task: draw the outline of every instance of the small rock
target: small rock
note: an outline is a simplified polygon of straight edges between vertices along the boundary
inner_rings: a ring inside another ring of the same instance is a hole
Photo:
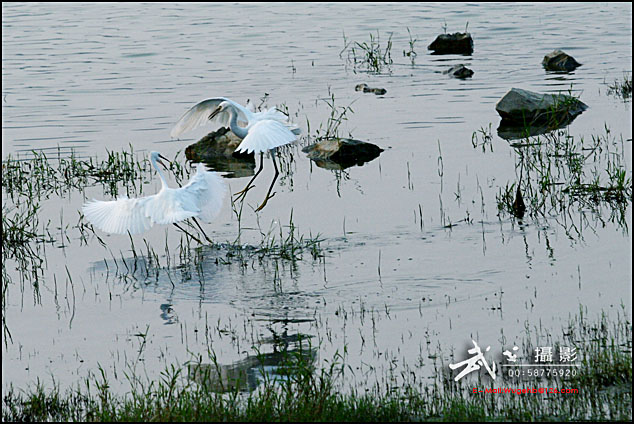
[[[466,68],[463,64],[459,64],[454,66],[443,72],[443,74],[447,74],[454,77],[462,79],[470,77],[474,74],[474,71],[468,68]]]
[[[560,50],[556,50],[546,55],[543,60],[542,64],[546,70],[551,71],[559,71],[568,72],[572,71],[581,65],[571,56]]]
[[[496,105],[496,110],[502,118],[507,124],[511,123],[521,126],[529,126],[533,124],[549,123],[555,121],[559,121],[573,118],[587,109],[588,106],[576,98],[568,95],[560,94],[540,94],[517,88],[513,88],[500,99]]]
[[[305,147],[301,150],[306,153],[308,158],[313,160],[321,167],[329,169],[343,169],[355,165],[361,165],[374,159],[379,156],[383,149],[373,144],[358,140],[343,138],[330,138]]]
[[[434,50],[434,54],[471,54],[473,51],[473,40],[470,33],[461,33],[457,32],[453,34],[441,34],[428,46],[428,50]]]
[[[370,88],[368,85],[364,83],[360,83],[355,86],[355,91],[362,91],[366,93],[371,92],[377,95],[382,95],[386,94],[387,90],[384,88]]]

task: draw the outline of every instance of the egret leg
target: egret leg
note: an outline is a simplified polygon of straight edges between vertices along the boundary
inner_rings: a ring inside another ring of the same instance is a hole
[[[244,189],[234,194],[234,196],[239,196],[235,199],[238,200],[244,197],[249,189],[252,188],[251,185],[255,178],[259,175],[263,168],[263,152],[261,152],[260,159],[260,166],[258,170],[252,178]]]
[[[192,217],[192,219],[198,228],[202,233],[207,241],[211,244],[213,244],[213,241],[208,237],[195,217]]]
[[[183,232],[189,236],[194,240],[198,242],[199,244],[203,244],[198,238],[194,236],[184,229],[177,224],[175,223],[172,224],[175,226]]]
[[[271,152],[271,155],[275,171],[275,174],[268,191],[266,196],[263,202],[255,211],[256,212],[260,211],[267,203],[269,199],[273,197],[276,193],[270,194],[273,187],[279,174],[279,172],[275,159],[275,152]]]

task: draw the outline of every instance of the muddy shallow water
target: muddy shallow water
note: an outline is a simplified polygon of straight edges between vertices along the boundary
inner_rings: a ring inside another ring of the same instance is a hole
[[[21,387],[37,380],[72,385],[100,366],[119,381],[125,368],[154,377],[168,364],[183,363],[212,349],[221,365],[246,364],[255,351],[274,352],[272,338],[306,336],[323,362],[342,352],[361,385],[412,369],[421,377],[434,373],[430,358],[439,352],[447,362],[454,349],[458,356],[473,338],[497,351],[521,340],[526,326],[551,329],[554,338],[582,306],[590,316],[621,311],[631,318],[631,197],[622,212],[622,221],[611,219],[613,208],[572,208],[565,219],[556,214],[520,220],[498,211],[496,196],[502,187],[517,181],[517,151],[495,133],[500,121],[494,105],[512,86],[539,92],[572,92],[590,107],[570,124],[567,131],[576,138],[609,133],[620,139],[627,177],[631,177],[631,103],[609,94],[607,84],[631,74],[632,52],[631,4],[416,5],[311,4],[63,5],[3,4],[3,158],[30,159],[32,149],[45,151],[55,161],[56,155],[105,158],[108,151],[133,150],[142,157],[154,149],[171,158],[207,133],[202,127],[175,141],[168,136],[172,126],[189,106],[207,97],[225,96],[243,103],[247,100],[285,107],[306,136],[326,124],[330,111],[325,101],[334,93],[337,107],[352,107],[339,133],[376,144],[385,150],[376,160],[338,172],[319,168],[299,148],[309,142],[305,137],[288,153],[294,158],[277,184],[275,196],[260,214],[252,212],[264,196],[273,171],[269,160],[255,189],[249,191],[240,222],[242,244],[257,244],[267,232],[288,234],[290,219],[300,236],[320,235],[323,257],[314,260],[307,251],[296,263],[268,258],[218,263],[227,250],[202,247],[199,267],[190,269],[178,261],[179,232],[159,225],[133,239],[136,247],[149,245],[161,256],[159,271],[149,276],[134,259],[129,237],[98,233],[106,247],[90,236],[85,244],[75,228],[84,198],[109,198],[100,185],[43,200],[38,219],[44,226],[50,219],[56,243],[46,245],[44,271],[39,291],[21,282],[13,262],[6,264],[11,280],[2,305],[11,340],[3,333],[3,384]],[[365,42],[378,33],[383,50],[391,33],[393,64],[378,75],[350,62],[343,40]],[[431,55],[426,47],[447,25],[447,32],[463,31],[467,23],[475,43],[473,56]],[[228,202],[217,219],[204,227],[216,242],[231,242],[238,236],[238,221]],[[540,64],[544,54],[561,47],[583,64],[572,73],[547,73]],[[492,139],[486,151],[472,146],[473,133],[491,124]],[[473,77],[461,81],[441,72],[460,62],[474,71]],[[388,91],[380,96],[353,90],[361,81]],[[409,48],[407,27],[416,41],[414,63],[401,52]],[[248,178],[228,178],[232,193],[242,188]],[[142,190],[145,195],[159,189],[158,177]],[[3,204],[11,202],[3,189]]]

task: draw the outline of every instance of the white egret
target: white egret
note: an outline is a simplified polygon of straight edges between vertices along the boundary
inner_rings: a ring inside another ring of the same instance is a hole
[[[160,153],[152,151],[150,155],[151,163],[156,170],[162,182],[161,190],[157,194],[139,198],[128,198],[124,196],[112,201],[105,201],[93,200],[84,204],[83,213],[88,220],[98,228],[106,232],[120,234],[130,233],[135,234],[148,230],[154,224],[173,224],[184,231],[176,222],[191,218],[199,217],[208,222],[214,219],[221,210],[227,189],[222,177],[215,172],[208,171],[202,163],[198,164],[196,173],[185,186],[178,188],[169,188],[165,177],[156,162],[166,165],[160,159],[166,160]]]
[[[274,108],[259,112],[254,112],[229,99],[222,97],[218,97],[205,100],[195,105],[187,112],[183,116],[170,132],[173,137],[180,135],[184,132],[197,127],[209,121],[226,125],[228,120],[231,131],[237,136],[243,139],[235,151],[250,153],[255,152],[260,153],[260,167],[244,189],[234,194],[243,197],[251,187],[252,183],[263,169],[263,153],[276,148],[290,143],[296,140],[300,130],[289,123],[286,115]],[[259,211],[264,207],[269,199],[274,196],[270,194],[279,173],[275,159],[274,151],[270,153],[274,166],[275,174],[263,203],[255,211]]]
[[[194,129],[205,124],[215,124],[215,129],[228,125],[230,118],[230,112],[227,110],[212,116],[211,114],[215,111],[222,102],[227,102],[234,107],[238,114],[238,124],[245,127],[249,124],[259,120],[270,119],[284,123],[296,135],[300,134],[300,129],[288,122],[288,117],[274,107],[260,112],[255,111],[252,104],[248,103],[248,107],[245,107],[236,102],[224,97],[215,97],[201,101],[189,109],[179,120],[172,129],[170,133],[171,137],[175,138],[186,132]]]

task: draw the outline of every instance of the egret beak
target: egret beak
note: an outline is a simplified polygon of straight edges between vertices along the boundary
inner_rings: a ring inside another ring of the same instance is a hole
[[[164,157],[164,156],[160,154],[159,153],[157,162],[159,163],[167,170],[168,168],[164,162],[163,161],[163,160],[170,164],[171,164],[171,161]]]
[[[219,106],[209,115],[208,119],[211,120],[223,109]]]

